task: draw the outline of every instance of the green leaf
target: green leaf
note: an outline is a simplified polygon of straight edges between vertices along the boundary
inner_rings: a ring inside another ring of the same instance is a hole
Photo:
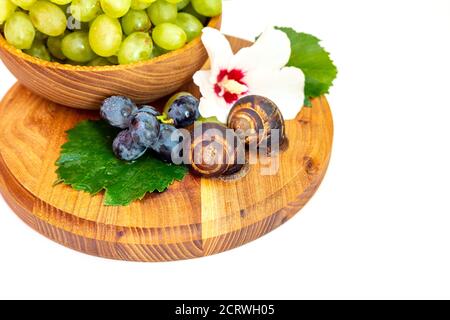
[[[183,166],[177,166],[160,161],[148,153],[136,161],[128,163],[117,159],[112,152],[112,143],[119,131],[102,121],[83,121],[68,132],[68,142],[62,146],[60,158],[56,161],[58,181],[72,186],[75,190],[84,191],[94,195],[106,189],[104,204],[112,206],[125,206],[138,199],[142,199],[146,194],[157,191],[162,192],[168,188],[175,180],[182,180],[187,173],[187,168]]]
[[[304,102],[304,106],[310,108],[312,107],[312,103],[311,98],[310,98],[306,96],[305,97]]]
[[[337,69],[330,57],[328,52],[324,48],[320,46],[320,40],[314,36],[304,33],[299,33],[291,28],[277,27],[277,29],[286,33],[291,42],[292,55],[287,65],[299,68],[304,72],[306,80],[305,87],[305,96],[311,98],[319,97],[328,93],[337,75]]]

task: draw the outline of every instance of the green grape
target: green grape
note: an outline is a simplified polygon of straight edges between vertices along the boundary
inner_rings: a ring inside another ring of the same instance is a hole
[[[157,0],[132,0],[131,5],[131,9],[138,10],[143,10],[148,8],[152,4]]]
[[[16,5],[9,0],[0,0],[0,24],[2,24],[14,13],[16,9]]]
[[[112,18],[105,14],[97,17],[92,24],[89,33],[89,40],[91,47],[96,54],[100,56],[107,57],[111,56],[116,55],[120,47],[122,40],[122,30],[121,25],[118,19]]]
[[[204,27],[202,23],[195,17],[194,16],[187,13],[179,13],[176,20],[176,24],[184,30],[187,36],[187,41],[189,42],[198,37],[201,35],[203,27]]]
[[[148,8],[148,13],[153,24],[158,25],[167,22],[174,22],[176,19],[178,11],[176,5],[169,3],[164,0],[158,0]]]
[[[35,39],[44,40],[48,38],[48,35],[44,34],[41,32],[37,30],[36,29]]]
[[[58,5],[66,5],[72,2],[72,0],[49,0],[52,2]]]
[[[83,66],[86,64],[82,62],[80,62],[69,60],[68,60],[64,62],[67,64],[69,64],[75,66]]]
[[[117,55],[112,55],[114,56],[106,57],[106,58],[110,63],[114,65],[118,65],[119,63]]]
[[[61,44],[61,48],[64,55],[69,59],[73,61],[84,63],[93,60],[96,56],[89,43],[89,33],[81,31],[77,31],[69,34],[64,37]]]
[[[195,10],[196,11],[200,14],[207,17],[212,17],[220,15],[222,12],[222,0],[192,0],[191,2]]]
[[[190,3],[190,0],[181,0],[181,1],[177,3],[177,7],[178,11],[180,11],[187,7]]]
[[[11,0],[14,4],[25,10],[29,10],[31,6],[35,3],[36,3],[37,0]]]
[[[35,30],[30,18],[25,13],[21,12],[14,12],[7,21],[4,27],[4,34],[7,42],[19,49],[28,49],[32,46],[35,36]]]
[[[93,20],[101,13],[101,9],[100,4],[97,0],[73,0],[70,9],[72,16],[77,20],[83,22],[89,22]]]
[[[108,59],[107,59],[103,57],[98,57],[90,61],[87,65],[88,66],[108,66],[113,64],[109,62]]]
[[[47,40],[47,47],[49,51],[52,56],[59,60],[64,60],[67,58],[66,57],[62,51],[62,41],[64,37],[64,35],[56,37],[49,37]]]
[[[61,35],[65,32],[66,28],[66,17],[64,13],[61,8],[54,4],[50,2],[46,1],[37,1],[30,9],[29,14],[34,26],[41,32],[50,36],[57,36]]]
[[[164,0],[169,3],[176,4],[184,0]]]
[[[191,2],[188,6],[183,9],[183,12],[188,13],[194,16],[198,19],[200,20],[203,25],[206,25],[208,21],[208,17],[206,17],[202,15],[195,11],[195,10],[192,5],[192,3]]]
[[[128,64],[136,62],[143,61],[150,59],[153,48],[153,43],[151,38],[149,34],[144,32],[135,32],[128,36],[123,42],[119,51],[118,55],[119,65]]]
[[[113,18],[119,18],[124,16],[129,10],[131,6],[131,0],[101,0],[101,6],[104,12],[105,13],[109,16]]]
[[[151,23],[150,19],[147,14],[144,10],[135,10],[131,9],[121,20],[122,27],[124,34],[129,35],[134,32],[145,32],[149,31],[151,27]]]
[[[27,49],[23,51],[29,55],[30,55],[43,60],[50,61],[51,61],[51,56],[44,43],[41,39],[35,39],[30,49]]]
[[[168,52],[167,50],[161,48],[155,44],[154,45],[154,46],[151,57],[152,58],[158,57]]]
[[[152,33],[153,39],[158,46],[164,49],[169,51],[176,50],[184,46],[187,40],[187,36],[184,30],[178,26],[174,24],[170,23],[165,23],[158,25],[154,28]]]

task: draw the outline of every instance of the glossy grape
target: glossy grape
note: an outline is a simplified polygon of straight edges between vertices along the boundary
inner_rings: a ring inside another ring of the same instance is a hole
[[[202,34],[203,24],[194,16],[190,14],[186,13],[178,13],[177,18],[175,23],[184,30],[187,36],[187,41],[189,42],[194,39],[198,37]]]
[[[169,108],[170,108],[175,100],[183,96],[192,96],[192,94],[188,92],[184,91],[180,92],[179,92],[172,95],[166,103],[163,110],[163,113],[167,115],[168,113]]]
[[[30,49],[27,49],[23,51],[28,54],[37,58],[39,58],[46,61],[51,61],[51,57],[49,52],[46,46],[43,41],[44,40],[39,39],[35,39]]]
[[[132,63],[146,60],[150,59],[153,48],[153,43],[151,38],[148,33],[140,32],[136,32],[129,35],[122,43],[118,55],[119,64],[128,64]]]
[[[124,129],[129,127],[132,118],[138,111],[137,106],[129,98],[121,96],[113,96],[104,100],[100,110],[101,117],[105,120],[112,126]]]
[[[187,7],[190,3],[190,0],[182,0],[177,3],[177,7],[178,11],[180,11]]]
[[[168,118],[173,119],[175,127],[187,127],[191,125],[200,117],[199,108],[199,100],[191,95],[182,95],[174,100],[172,104],[168,108],[167,112]]]
[[[159,111],[157,111],[154,107],[145,105],[139,108],[139,112],[145,112],[150,114],[156,117],[160,116],[161,115]]]
[[[131,0],[101,0],[101,6],[103,11],[109,16],[113,18],[119,18],[124,16],[129,10],[131,6]]]
[[[151,4],[152,4],[157,1],[155,0],[132,0],[131,4],[131,8],[135,10],[143,10],[149,8]]]
[[[56,37],[50,37],[48,38],[46,43],[48,49],[52,56],[60,60],[64,60],[67,58],[62,51],[62,40],[65,36],[60,36]]]
[[[89,33],[89,40],[91,47],[96,54],[100,56],[107,57],[115,55],[119,51],[122,41],[122,29],[119,20],[110,17],[106,15],[99,15],[94,21],[91,26]]]
[[[176,50],[184,46],[187,40],[187,36],[183,29],[176,25],[171,23],[165,23],[158,25],[154,28],[152,36],[156,44],[160,47],[166,50]]]
[[[67,22],[65,14],[60,7],[50,2],[46,1],[38,1],[30,8],[29,15],[34,26],[41,32],[47,35],[52,36],[57,36],[61,35],[65,32],[66,28],[66,22]]]
[[[154,115],[147,112],[140,111],[132,118],[130,126],[130,131],[133,141],[138,144],[142,146],[149,147],[153,145],[157,140],[159,135],[160,129],[160,124]]]
[[[149,17],[144,10],[135,10],[131,9],[121,20],[122,28],[124,34],[129,35],[135,32],[148,32],[151,27],[151,22]]]
[[[28,15],[22,12],[15,12],[7,21],[5,25],[4,30],[5,37],[8,42],[14,46],[19,49],[28,49],[32,46],[36,33],[33,25],[31,20]]]
[[[120,159],[126,161],[132,161],[136,160],[145,154],[147,148],[143,146],[136,144],[133,140],[131,135],[130,130],[125,130],[120,133],[115,139],[112,146],[114,154]]]
[[[98,0],[73,0],[70,9],[71,13],[75,19],[81,22],[89,22],[93,20],[100,14],[101,10],[100,4]]]
[[[148,13],[151,20],[154,25],[158,25],[167,22],[175,22],[178,12],[176,4],[169,3],[164,0],[158,0],[148,8]]]
[[[87,32],[81,31],[77,31],[67,35],[63,38],[61,47],[64,55],[68,58],[73,61],[80,62],[88,62],[96,57],[96,55],[92,49],[89,43],[89,36]]]
[[[9,0],[0,0],[0,24],[2,24],[13,14],[16,9],[17,6],[12,2]]]
[[[200,14],[193,8],[192,3],[189,3],[183,10],[183,12],[188,13],[194,16],[204,25],[207,23],[209,18],[204,16]]]
[[[192,5],[195,10],[195,11],[204,16],[208,17],[212,17],[220,15],[222,12],[222,0],[191,0]]]
[[[173,162],[175,160],[174,157],[183,158],[183,143],[185,139],[183,132],[177,129],[173,126],[166,124],[160,124],[160,130],[159,135],[157,140],[151,147],[158,157],[165,161],[169,162]]]

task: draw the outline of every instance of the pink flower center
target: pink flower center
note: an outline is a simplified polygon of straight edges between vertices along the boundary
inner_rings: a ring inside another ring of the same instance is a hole
[[[217,82],[214,87],[215,92],[217,96],[223,98],[227,104],[231,104],[235,102],[249,91],[247,84],[243,81],[246,74],[241,70],[237,69],[233,69],[229,71],[226,69],[222,69],[217,77]]]

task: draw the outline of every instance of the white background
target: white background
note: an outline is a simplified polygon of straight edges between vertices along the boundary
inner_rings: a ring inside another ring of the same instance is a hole
[[[450,0],[370,0],[308,0],[225,0],[223,32],[250,39],[257,35],[269,24],[291,26],[320,37],[338,66],[341,72],[329,97],[335,119],[335,143],[329,171],[319,191],[307,206],[292,220],[274,232],[244,247],[212,257],[175,263],[145,264],[110,261],[77,253],[50,241],[30,229],[0,200],[0,298],[146,298],[150,299],[259,298],[450,298],[450,153],[449,149],[450,127],[449,79],[450,73]],[[0,95],[4,94],[16,80],[0,65]]]

